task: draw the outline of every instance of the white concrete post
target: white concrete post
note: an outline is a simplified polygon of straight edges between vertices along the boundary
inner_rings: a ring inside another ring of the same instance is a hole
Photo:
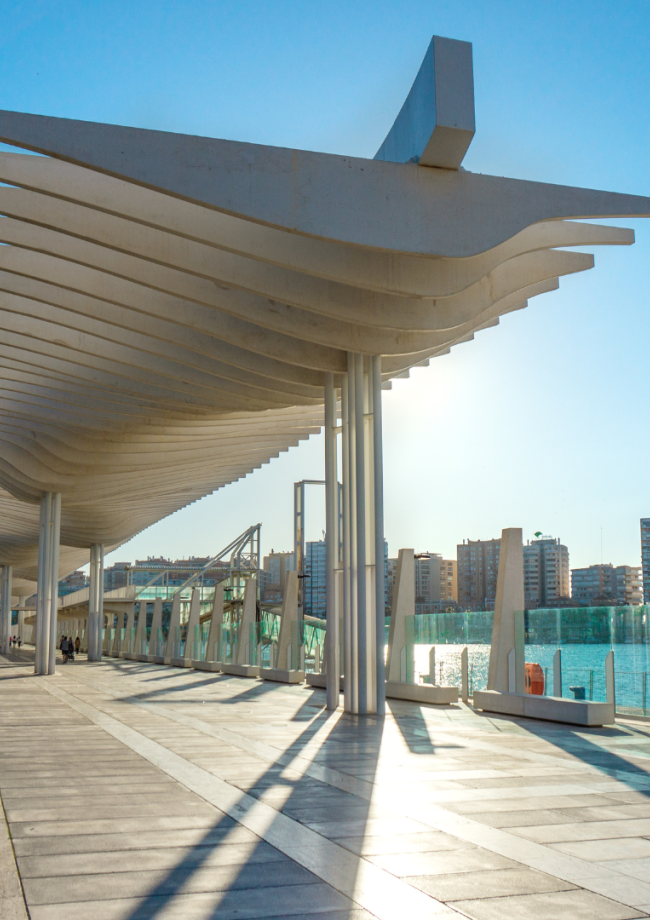
[[[143,643],[146,639],[147,602],[142,599],[139,603],[139,609],[134,641],[134,646],[131,652],[137,656],[142,654]],[[133,607],[135,616],[135,601]]]
[[[161,650],[158,645],[159,638],[162,634],[162,624],[163,602],[162,597],[157,597],[154,601],[153,613],[147,648],[147,655],[160,656]]]
[[[11,633],[11,619],[12,609],[11,605],[12,595],[12,566],[6,565],[2,567],[2,587],[0,599],[0,650],[4,653],[8,652]]]
[[[247,646],[249,646],[251,640],[250,636],[251,626],[256,622],[257,606],[257,579],[252,577],[247,580],[245,585],[243,607],[237,635],[237,651],[236,664],[241,665],[248,664]],[[292,573],[297,588],[297,573]],[[297,590],[296,592],[296,617],[297,615]],[[289,582],[288,576],[285,585]]]
[[[224,583],[219,583],[215,588],[212,612],[206,652],[206,660],[211,661],[219,661],[221,654],[221,629],[223,624],[224,602]],[[218,645],[216,655],[220,657],[215,657],[215,645]]]
[[[468,648],[465,646],[461,652],[461,698],[463,702],[467,703],[469,698],[469,678],[468,655]]]
[[[431,684],[434,685],[436,684],[436,674],[435,676],[436,659],[435,646],[432,646],[429,653],[429,679]]]
[[[195,649],[194,647],[196,627],[200,626],[200,590],[197,588],[193,588],[191,596],[189,618],[187,628],[185,644],[183,657],[186,663],[191,661],[194,658],[200,658],[200,646]]]
[[[172,658],[177,657],[175,643],[180,636],[181,614],[181,596],[179,591],[172,597],[172,608],[168,634],[165,646],[164,653],[165,664],[169,664]]]
[[[607,655],[605,660],[606,682],[606,702],[614,705],[614,711],[616,702],[615,683],[614,658],[614,651],[610,650]]]
[[[100,661],[102,656],[103,601],[103,586],[104,548],[103,544],[95,544],[90,547],[89,611],[87,633],[87,652],[89,661]]]
[[[402,663],[401,659],[402,649],[406,647],[406,640],[405,617],[415,615],[415,582],[414,549],[399,549],[393,600],[393,604],[389,631],[388,652],[386,671],[386,680],[398,682],[402,681]]]
[[[337,427],[336,394],[333,374],[329,372],[326,376],[325,397],[325,470],[326,492],[326,638],[326,664],[327,709],[332,710],[337,709],[339,701],[340,651],[339,628],[339,615],[337,601],[336,582],[339,563],[339,511],[337,447]]]
[[[286,667],[287,657],[287,650],[291,644],[292,634],[292,624],[298,621],[298,580],[296,571],[288,571],[285,577],[285,585],[282,614],[275,658],[275,666],[282,669]]]
[[[502,692],[512,692],[523,693],[525,688],[524,638],[522,625],[517,622],[517,613],[523,614],[524,602],[523,555],[522,532],[521,528],[511,528],[502,530],[498,573],[487,689]],[[515,673],[511,691],[509,656],[510,650],[515,650]]]
[[[131,646],[132,631],[135,625],[135,603],[132,603],[128,610],[124,638],[118,646],[117,657],[124,657],[125,652],[132,652],[135,650]],[[120,627],[124,620],[124,613],[120,612],[118,619],[118,624]],[[132,644],[135,646],[135,642]]]
[[[37,595],[35,666],[35,674],[53,674],[55,670],[55,655],[57,628],[58,590],[58,575],[60,532],[61,498],[60,493],[47,492],[41,500],[40,507]]]

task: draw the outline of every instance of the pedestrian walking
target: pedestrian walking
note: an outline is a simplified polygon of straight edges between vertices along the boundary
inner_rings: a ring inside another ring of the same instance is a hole
[[[80,647],[80,640],[79,636],[77,636],[74,643],[75,647],[75,653],[79,655]]]

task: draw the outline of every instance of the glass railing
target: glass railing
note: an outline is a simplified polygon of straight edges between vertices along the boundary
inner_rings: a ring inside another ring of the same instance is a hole
[[[650,606],[542,609],[524,612],[526,661],[539,664],[544,674],[544,694],[553,693],[553,656],[559,648],[562,653],[562,696],[602,701],[606,700],[605,659],[609,651],[614,651],[617,711],[644,715],[648,713],[647,687],[650,670]],[[487,686],[493,613],[488,611],[416,615],[406,618],[406,644],[402,672],[408,682],[429,682],[429,651],[435,647],[436,683],[459,686],[461,678],[460,654],[463,647],[468,647],[468,674],[470,694]]]

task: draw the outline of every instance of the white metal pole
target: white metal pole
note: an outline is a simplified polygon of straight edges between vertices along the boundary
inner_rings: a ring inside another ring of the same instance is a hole
[[[47,673],[55,674],[55,664],[57,629],[58,597],[59,564],[61,506],[61,493],[52,493],[51,506],[50,534],[50,635],[49,639]]]
[[[97,600],[98,620],[99,627],[98,631],[97,654],[97,660],[101,660],[102,646],[101,625],[103,621],[104,581],[104,544],[97,544],[98,562],[98,575],[96,593]]]
[[[349,385],[350,373],[343,377],[341,392],[342,434],[342,503],[343,533],[343,643],[344,671],[344,707],[347,712],[352,712],[352,604],[351,551],[350,478],[350,436]]]
[[[357,494],[358,489],[356,456],[357,450],[357,435],[356,416],[357,412],[356,395],[356,354],[348,353],[348,409],[349,459],[348,470],[349,492],[350,560],[350,705],[349,712],[359,713],[359,674],[358,603],[358,554],[357,549],[358,537]],[[348,677],[346,673],[346,687]]]
[[[49,608],[47,604],[47,598],[49,571],[47,563],[50,508],[51,504],[51,493],[47,493],[41,498],[40,505],[39,538],[38,551],[37,588],[35,643],[35,673],[39,675],[45,673],[46,650],[49,646],[49,630],[48,626]]]
[[[95,660],[96,650],[96,640],[97,622],[95,593],[97,577],[96,567],[97,553],[97,545],[90,545],[89,591],[88,606],[87,637],[87,652],[88,660]]]
[[[382,392],[381,387],[381,356],[373,356],[372,361],[372,396],[373,430],[374,480],[374,499],[376,602],[376,655],[377,713],[381,715],[385,714],[385,578],[384,533],[383,474]]]
[[[366,567],[367,563],[366,542],[366,479],[364,389],[364,356],[356,353],[354,360],[355,443],[356,489],[356,559],[357,627],[358,711],[362,715],[368,712],[368,694],[367,595]]]
[[[338,566],[338,483],[336,423],[337,419],[336,404],[336,395],[333,373],[327,373],[325,388],[325,469],[326,491],[326,613],[327,673],[326,677],[327,695],[327,708],[332,711],[338,707],[339,699],[339,679],[340,675],[338,613],[336,599],[336,573]]]
[[[2,588],[0,606],[1,627],[0,630],[0,647],[4,653],[8,652],[12,626],[11,619],[12,577],[12,568],[9,564],[2,566]]]

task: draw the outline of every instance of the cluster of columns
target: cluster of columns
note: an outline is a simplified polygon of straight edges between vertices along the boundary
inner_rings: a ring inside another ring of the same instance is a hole
[[[47,492],[40,501],[40,508],[36,614],[35,657],[35,674],[53,674],[55,670],[58,598],[60,532],[61,516],[61,493]],[[90,547],[90,582],[88,632],[88,656],[90,660],[101,660],[102,649],[103,599],[103,569],[104,547],[100,544]],[[8,593],[9,621],[10,625],[11,583],[10,567],[3,567],[2,591],[2,630],[0,640],[4,641],[5,617],[5,593]],[[9,576],[3,574],[9,568]]]
[[[338,705],[341,664],[344,674],[344,703],[346,712],[362,714],[383,714],[385,706],[384,623],[384,537],[381,394],[381,356],[368,357],[358,353],[348,353],[348,373],[343,376],[341,391],[341,425],[338,424],[337,402],[333,375],[329,373],[325,388],[326,547],[327,569],[327,637],[326,641],[327,707],[332,710]],[[342,554],[339,553],[338,460],[337,433],[341,435],[342,521],[343,528]],[[342,619],[342,638],[338,633]],[[339,657],[342,644],[343,662]]]

